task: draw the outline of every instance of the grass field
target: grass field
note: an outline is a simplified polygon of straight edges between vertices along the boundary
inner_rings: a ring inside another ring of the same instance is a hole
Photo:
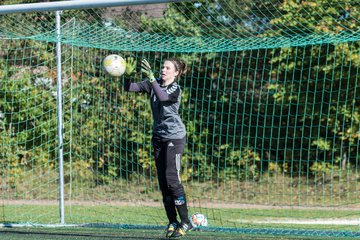
[[[92,189],[83,196],[73,196],[73,200],[67,200],[65,206],[65,222],[71,226],[79,227],[56,226],[59,222],[59,209],[58,202],[55,197],[41,200],[44,194],[32,195],[19,195],[19,199],[4,200],[0,206],[0,224],[4,225],[0,230],[0,239],[99,239],[163,239],[165,226],[167,222],[163,208],[160,202],[154,200],[159,198],[159,191],[154,190],[150,191],[140,190],[148,184],[134,184],[133,190],[125,186],[117,186],[113,189],[108,186]],[[356,194],[346,196],[342,199],[335,198],[336,194],[331,196],[308,189],[315,196],[309,200],[304,194],[294,194],[292,190],[284,187],[274,191],[272,184],[268,194],[260,194],[247,201],[247,197],[236,199],[235,186],[217,192],[224,192],[228,195],[214,194],[208,199],[202,199],[203,202],[198,202],[197,194],[192,193],[190,205],[190,213],[199,212],[204,213],[207,217],[210,225],[203,231],[193,231],[184,239],[253,239],[257,240],[272,239],[282,240],[301,239],[349,239],[360,238],[359,224],[347,224],[351,222],[359,223],[360,211]],[[337,224],[312,224],[313,221],[338,222]],[[205,189],[205,185],[199,185],[189,189]],[[211,191],[217,186],[208,184],[207,192],[210,185]],[[127,229],[126,224],[131,224],[133,228]],[[321,202],[324,204],[317,207],[316,202]],[[24,189],[16,188],[12,191],[19,191]],[[270,195],[271,190],[278,194]],[[25,189],[33,189],[32,185]],[[295,204],[300,202],[306,206]],[[306,201],[301,202],[302,196]],[[137,201],[128,201],[130,198]],[[81,192],[78,188],[76,192]],[[262,202],[267,204],[258,204]]]
[[[269,222],[273,228],[275,222],[281,223],[290,227],[291,223],[286,224],[285,221],[296,220],[301,221],[324,220],[329,219],[333,221],[337,219],[351,220],[358,220],[360,215],[360,211],[355,208],[343,210],[335,210],[330,208],[316,209],[283,209],[268,207],[267,209],[245,208],[233,208],[229,209],[221,208],[204,208],[190,207],[190,213],[198,211],[204,213],[207,217],[211,226],[220,227],[243,227],[252,223],[260,222],[263,229]],[[117,203],[109,204],[95,202],[74,205],[65,207],[66,223],[72,224],[95,223],[121,224],[146,225],[164,225],[167,223],[164,211],[159,203],[157,207],[143,206],[140,203],[137,207],[125,204],[121,205]],[[10,202],[0,207],[0,223],[43,223],[54,224],[59,223],[59,207],[55,201],[53,204],[41,204],[27,203],[11,204]],[[358,226],[346,224],[337,224],[339,230],[357,230]],[[315,226],[316,229],[322,228],[329,229],[329,226]],[[313,227],[308,224],[307,228]],[[301,224],[294,224],[298,226]]]
[[[164,239],[164,229],[132,229],[110,228],[92,228],[76,227],[42,228],[35,227],[33,228],[0,228],[0,240],[36,240],[40,239],[44,240],[51,239],[66,239],[73,240],[71,239],[82,240],[94,240],[129,239],[133,240],[140,239]],[[212,239],[231,240],[267,240],[265,239],[274,240],[304,240],[337,239],[342,240],[349,239],[353,239],[355,238],[337,237],[335,238],[325,237],[283,236],[273,236],[269,235],[263,236],[234,233],[222,232],[196,231],[192,231],[186,236],[180,239],[189,240],[208,240]]]
[[[15,205],[7,204],[2,206],[0,213],[2,212],[2,228],[0,228],[0,239],[81,239],[163,239],[166,220],[162,207],[106,205],[94,202],[94,205],[75,205],[70,208],[66,206],[66,226],[58,226],[59,220],[59,210],[57,205],[35,205],[19,204]],[[315,219],[321,219],[329,216],[341,218],[341,217],[358,219],[359,212],[355,210],[333,211],[316,209],[308,210],[301,209],[297,211],[286,209],[212,209],[208,212],[203,209],[208,217],[209,227],[191,232],[185,239],[256,239],[260,240],[271,239],[283,240],[300,239],[353,239],[360,236],[359,225],[344,225],[311,224],[298,224],[272,223],[270,222],[281,219],[285,221],[291,217],[308,221]],[[229,219],[218,218],[227,214]],[[347,238],[340,236],[352,236]],[[260,221],[264,223],[255,223]]]

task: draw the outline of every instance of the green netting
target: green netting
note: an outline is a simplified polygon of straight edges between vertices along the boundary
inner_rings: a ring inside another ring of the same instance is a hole
[[[187,61],[189,70],[180,83],[183,89],[181,115],[187,127],[188,142],[183,161],[183,179],[190,204],[190,213],[201,212],[207,216],[210,225],[203,230],[218,230],[248,234],[259,234],[340,237],[358,237],[359,214],[360,106],[359,68],[360,64],[360,5],[358,1],[313,0],[309,1],[229,1],[216,0],[103,9],[64,11],[61,16],[61,24],[65,182],[65,221],[69,224],[100,224],[125,227],[149,227],[158,228],[166,225],[150,142],[152,119],[147,96],[123,92],[123,79],[110,78],[102,71],[102,58],[111,53],[134,57],[140,63],[141,59],[147,58],[157,74],[163,61],[167,57],[180,57]],[[58,189],[58,145],[56,107],[56,53],[55,14],[50,12],[0,15],[0,67],[1,195],[2,199],[1,222],[5,224],[59,224]],[[142,78],[138,68],[135,80]],[[6,1],[1,4],[20,3],[13,1]]]
[[[164,5],[158,6],[138,8],[118,8],[77,11],[67,11],[63,19],[62,42],[74,45],[124,51],[144,51],[183,52],[207,52],[236,51],[265,48],[275,48],[355,41],[360,39],[358,5],[357,1],[304,1],[300,2],[284,1],[272,1],[188,1],[191,3],[183,3],[171,4],[172,8],[166,9]],[[54,31],[54,13],[35,13],[20,17],[15,14],[3,15],[0,19],[2,27],[0,35],[5,38],[28,38],[43,41],[57,41]],[[288,21],[293,18],[293,23]]]

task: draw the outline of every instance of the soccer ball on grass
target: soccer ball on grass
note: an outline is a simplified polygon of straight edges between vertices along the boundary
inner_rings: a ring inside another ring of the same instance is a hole
[[[123,75],[125,71],[126,65],[126,61],[120,56],[115,54],[111,54],[111,55],[106,56],[103,61],[103,67],[106,73],[107,73],[111,76],[115,77],[119,77]]]
[[[205,215],[200,213],[196,213],[191,216],[190,221],[193,226],[193,227],[197,227],[204,226],[204,227],[208,225],[208,223],[207,219]]]

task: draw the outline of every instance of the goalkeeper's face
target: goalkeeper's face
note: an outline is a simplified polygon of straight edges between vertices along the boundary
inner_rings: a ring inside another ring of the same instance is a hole
[[[173,62],[169,61],[164,61],[163,66],[162,64],[161,76],[162,80],[168,84],[172,83],[176,78],[178,76],[179,72],[176,68]]]

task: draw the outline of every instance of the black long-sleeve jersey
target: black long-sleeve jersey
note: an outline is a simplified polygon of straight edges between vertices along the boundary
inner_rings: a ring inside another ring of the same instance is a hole
[[[154,121],[153,126],[153,135],[163,138],[170,139],[181,139],[185,137],[186,133],[186,129],[183,123],[179,114],[179,110],[181,99],[181,89],[177,82],[174,82],[167,86],[161,86],[161,79],[157,79],[155,82],[151,83],[146,80],[140,82],[132,83],[128,80],[125,81],[124,88],[125,91],[134,92],[145,92],[150,95],[150,102]]]

